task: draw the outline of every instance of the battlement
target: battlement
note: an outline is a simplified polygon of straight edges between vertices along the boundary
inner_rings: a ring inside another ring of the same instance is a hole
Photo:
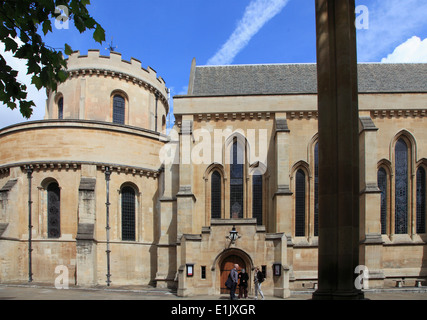
[[[116,77],[125,81],[131,81],[137,85],[143,86],[151,91],[156,92],[161,96],[163,100],[167,101],[167,91],[164,79],[157,76],[157,72],[152,67],[143,68],[140,60],[133,58],[129,61],[123,60],[121,54],[116,52],[111,52],[109,56],[101,55],[99,50],[88,50],[88,55],[81,55],[80,51],[76,51],[71,54],[67,60],[68,62],[68,69],[71,78],[72,77],[84,75],[85,76],[109,76]]]

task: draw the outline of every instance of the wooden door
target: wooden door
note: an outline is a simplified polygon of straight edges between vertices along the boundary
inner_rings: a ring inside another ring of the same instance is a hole
[[[223,294],[228,294],[230,289],[226,288],[225,283],[231,271],[236,263],[239,265],[238,271],[239,271],[244,268],[246,269],[246,266],[242,258],[236,255],[231,255],[227,257],[226,257],[222,263],[221,265],[220,284],[220,289],[221,287],[220,293]]]

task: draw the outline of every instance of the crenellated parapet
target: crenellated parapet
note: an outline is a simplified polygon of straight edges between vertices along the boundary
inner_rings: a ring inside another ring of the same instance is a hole
[[[140,61],[132,57],[129,61],[123,60],[121,54],[116,52],[111,52],[110,56],[100,55],[99,50],[89,50],[87,55],[82,55],[77,51],[70,55],[68,59],[68,71],[71,78],[83,76],[109,77],[116,79],[132,83],[148,90],[156,95],[166,104],[168,104],[168,94],[164,79],[157,76],[157,72],[149,66],[145,69]]]
[[[158,76],[156,71],[152,67],[143,68],[140,61],[133,58],[128,61],[123,60],[121,53],[111,52],[109,56],[100,55],[99,50],[89,50],[86,55],[81,55],[79,51],[72,53],[67,60],[67,69],[69,76],[64,83],[59,84],[56,92],[48,92],[48,101],[45,119],[58,119],[99,121],[142,128],[157,132],[163,132],[166,128],[166,118],[169,111],[168,91],[163,78]]]

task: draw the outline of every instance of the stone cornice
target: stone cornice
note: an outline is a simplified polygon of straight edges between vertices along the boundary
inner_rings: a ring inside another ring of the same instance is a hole
[[[8,164],[0,167],[0,173],[9,173],[11,167],[20,167],[24,172],[29,168],[36,172],[45,171],[75,171],[80,170],[82,165],[96,165],[98,170],[104,171],[108,167],[110,171],[119,174],[130,174],[134,176],[137,175],[155,179],[159,176],[161,170],[155,170],[147,168],[123,165],[124,164],[115,164],[79,161],[32,161],[28,162],[24,162]]]
[[[396,118],[419,117],[421,118],[426,116],[427,114],[427,110],[425,109],[386,109],[384,110],[371,110],[370,112],[371,116],[373,119],[378,118]]]

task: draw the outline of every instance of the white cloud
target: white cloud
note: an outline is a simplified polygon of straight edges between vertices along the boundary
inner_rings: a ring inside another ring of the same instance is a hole
[[[426,26],[427,5],[427,1],[423,0],[389,0],[385,1],[381,0],[373,0],[366,4],[369,11],[369,29],[365,30],[358,30],[357,36],[358,46],[358,60],[361,62],[378,61],[406,39],[417,33]],[[361,0],[359,2],[364,4],[367,2]]]
[[[14,58],[12,53],[9,51],[5,52],[5,47],[2,41],[0,44],[0,53],[4,58],[9,66],[18,72],[17,80],[27,86],[27,100],[31,100],[35,102],[36,107],[33,107],[33,114],[29,120],[40,120],[44,118],[46,98],[46,93],[43,88],[39,91],[35,86],[31,84],[31,77],[27,75],[27,71],[26,60]],[[19,107],[13,110],[11,110],[4,105],[0,103],[0,128],[20,122],[27,120],[19,113]],[[17,39],[18,45],[22,45],[19,39]]]
[[[427,63],[427,38],[423,40],[416,36],[414,36],[395,48],[393,52],[386,57],[381,60],[382,63]]]
[[[230,64],[238,53],[246,46],[254,35],[270,20],[279,13],[285,7],[289,0],[252,0],[246,8],[242,18],[238,23],[237,27],[226,42],[215,55],[208,60],[207,65],[219,65]]]

